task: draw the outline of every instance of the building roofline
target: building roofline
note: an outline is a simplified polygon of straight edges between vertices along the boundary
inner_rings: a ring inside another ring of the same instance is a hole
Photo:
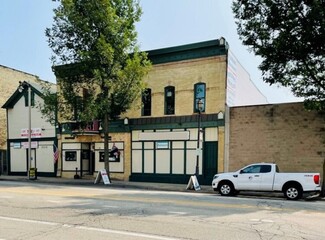
[[[39,76],[29,73],[25,72],[24,71],[15,69],[11,67],[5,66],[0,64],[0,67],[6,68],[14,71],[26,74],[32,76],[36,78],[39,78]],[[44,81],[46,80],[41,80]]]
[[[209,57],[213,56],[226,55],[228,48],[228,44],[223,37],[218,39],[188,44],[164,48],[144,51],[148,53],[148,58],[155,64],[165,63],[178,61]]]
[[[154,64],[158,64],[172,62],[202,58],[215,56],[226,55],[228,50],[228,44],[222,36],[220,39],[217,39],[200,42],[170,47],[158,49],[142,51],[148,53],[148,57],[152,62]],[[66,64],[54,66],[53,68],[56,73],[64,69],[68,69],[71,71],[71,75],[75,74],[74,70],[74,66],[79,64],[75,63],[76,64]]]

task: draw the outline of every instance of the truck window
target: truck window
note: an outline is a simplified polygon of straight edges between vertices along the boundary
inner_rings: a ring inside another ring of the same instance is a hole
[[[280,171],[278,166],[276,164],[276,172],[279,173]]]
[[[261,169],[261,166],[259,165],[253,165],[255,166],[250,166],[242,170],[241,169],[241,173],[260,173]]]
[[[265,165],[261,166],[261,171],[259,172],[263,173],[266,173],[271,172],[271,165]]]

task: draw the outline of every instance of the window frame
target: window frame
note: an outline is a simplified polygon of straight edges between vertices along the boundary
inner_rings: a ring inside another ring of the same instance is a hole
[[[29,107],[28,91],[27,91],[24,93],[25,107]],[[33,91],[31,91],[31,106],[33,106],[34,108],[35,104],[35,92]]]
[[[65,161],[71,162],[73,161],[77,161],[77,151],[65,151]],[[73,156],[69,156],[69,159],[67,155],[74,155],[74,158]]]
[[[173,86],[166,86],[164,90],[164,114],[167,115],[174,115],[175,113],[175,87]],[[172,94],[172,96],[167,96],[170,91]]]
[[[194,85],[194,94],[193,111],[194,113],[198,113],[199,111],[197,107],[197,103],[199,100],[200,98],[203,103],[203,109],[199,112],[205,112],[206,106],[206,83],[200,82],[195,84]],[[201,92],[198,93],[198,89],[202,87],[200,86],[203,86],[203,90],[202,92],[203,96],[201,96]]]
[[[142,101],[141,116],[151,116],[152,104],[152,92],[151,88],[147,88],[143,91],[142,96]]]

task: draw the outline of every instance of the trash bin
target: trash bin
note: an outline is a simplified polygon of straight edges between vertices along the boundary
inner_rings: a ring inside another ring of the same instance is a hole
[[[29,179],[32,180],[36,180],[37,178],[37,168],[30,168],[29,173]]]

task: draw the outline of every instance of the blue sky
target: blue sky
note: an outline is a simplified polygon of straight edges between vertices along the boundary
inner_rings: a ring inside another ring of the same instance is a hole
[[[209,40],[218,39],[222,36],[226,38],[231,50],[244,67],[249,72],[254,83],[267,98],[270,103],[297,101],[292,95],[289,90],[275,86],[269,86],[261,81],[261,73],[257,68],[260,62],[259,58],[255,57],[253,53],[249,53],[246,47],[242,45],[237,34],[235,22],[231,9],[231,0],[140,0],[143,11],[141,21],[137,23],[138,39],[139,44],[142,50],[149,50],[180,45]],[[55,77],[51,70],[51,63],[50,58],[52,53],[47,44],[47,40],[44,33],[46,27],[51,27],[53,20],[53,13],[52,9],[56,7],[57,3],[47,0],[2,0],[0,11],[0,64],[9,67],[36,75],[44,80],[55,82]]]

